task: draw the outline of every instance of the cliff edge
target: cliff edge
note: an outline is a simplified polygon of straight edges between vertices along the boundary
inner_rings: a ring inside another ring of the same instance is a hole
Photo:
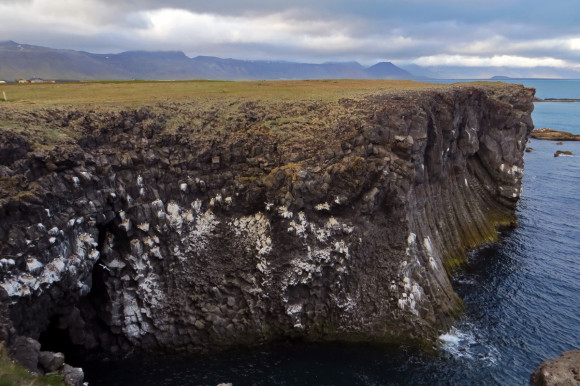
[[[532,129],[533,89],[503,84],[460,84],[370,91],[338,98],[299,98],[295,100],[246,97],[165,101],[136,108],[97,108],[89,106],[4,109],[0,114],[0,245],[1,339],[9,343],[19,335],[39,340],[45,350],[65,350],[57,345],[122,354],[134,350],[202,351],[263,342],[285,337],[325,340],[431,341],[449,326],[462,304],[450,285],[449,270],[464,261],[467,250],[497,238],[496,226],[516,224],[515,206],[520,196],[524,146]],[[45,128],[56,139],[54,143],[38,142],[33,128]],[[60,141],[62,132],[71,134]]]

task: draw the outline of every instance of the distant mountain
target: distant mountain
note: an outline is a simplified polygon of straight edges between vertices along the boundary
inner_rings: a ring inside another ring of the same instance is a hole
[[[414,75],[388,62],[379,63],[367,69],[357,62],[347,62],[316,64],[287,62],[283,61],[251,61],[203,56],[190,58],[180,51],[130,51],[117,54],[95,54],[79,51],[54,49],[6,41],[0,43],[0,80],[13,81],[22,78],[26,79],[37,78],[60,80],[127,80],[131,79],[152,80],[176,80],[199,79],[232,80],[318,79],[337,79],[341,78],[360,79],[376,78],[385,79],[417,79]]]
[[[411,79],[416,77],[409,72],[403,69],[396,66],[390,62],[380,62],[366,69],[366,72],[374,78],[383,79],[381,78],[396,79]]]
[[[9,81],[24,78],[68,79],[73,80],[104,79],[117,80],[130,78],[130,74],[124,73],[119,69],[113,67],[87,53],[70,50],[60,50],[22,44],[9,41],[0,43],[0,78]]]

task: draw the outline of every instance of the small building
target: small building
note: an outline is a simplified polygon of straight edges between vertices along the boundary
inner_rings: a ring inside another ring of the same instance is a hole
[[[6,81],[2,80],[0,80],[0,84],[3,84],[8,83]]]
[[[18,78],[18,83],[29,83],[29,81],[27,79],[21,78],[19,80]]]

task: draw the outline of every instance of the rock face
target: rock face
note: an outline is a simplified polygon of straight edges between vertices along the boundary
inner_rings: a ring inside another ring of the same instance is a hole
[[[530,380],[532,386],[569,386],[580,385],[580,350],[574,350],[565,352],[557,358],[543,362],[534,372],[531,376]]]
[[[496,226],[515,224],[514,208],[521,191],[524,146],[532,129],[533,90],[517,86],[459,86],[421,90],[407,90],[332,101],[303,101],[277,104],[263,100],[216,101],[214,107],[198,112],[194,103],[173,103],[131,111],[45,110],[24,116],[23,120],[77,130],[78,142],[46,150],[31,147],[25,138],[12,139],[10,155],[1,157],[3,172],[0,205],[0,261],[4,341],[22,335],[41,341],[43,350],[62,351],[57,343],[87,350],[100,349],[116,354],[137,350],[202,351],[292,337],[319,340],[431,340],[448,327],[462,305],[450,284],[447,271],[463,261],[467,250],[497,237]],[[19,136],[3,130],[2,137]]]

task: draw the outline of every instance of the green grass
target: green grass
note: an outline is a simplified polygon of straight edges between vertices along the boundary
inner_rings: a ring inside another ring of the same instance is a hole
[[[4,84],[0,90],[6,91],[9,101],[3,103],[0,112],[0,128],[18,133],[30,141],[34,150],[49,150],[59,146],[73,146],[79,138],[95,130],[95,125],[87,124],[85,117],[93,122],[100,121],[102,125],[115,119],[114,114],[124,111],[144,109],[155,117],[140,124],[157,126],[155,133],[187,135],[197,140],[212,139],[222,140],[248,137],[252,132],[280,142],[290,150],[312,144],[325,145],[354,134],[369,113],[367,104],[380,105],[369,101],[368,96],[384,95],[411,96],[405,103],[413,103],[414,90],[447,89],[454,86],[407,81],[385,80],[305,80],[301,81],[261,81],[245,82],[223,81],[168,81],[92,82],[33,84]]]
[[[25,108],[32,105],[82,105],[117,106],[122,105],[131,106],[154,103],[166,100],[179,101],[213,98],[222,99],[248,98],[253,99],[283,99],[290,100],[335,99],[375,91],[396,90],[414,88],[441,87],[440,85],[405,81],[379,80],[324,80],[320,81],[268,81],[254,82],[206,81],[147,82],[143,81],[119,82],[94,82],[43,84],[7,84],[2,87],[7,95],[9,104]]]
[[[12,362],[8,356],[6,350],[2,344],[0,344],[0,386],[38,386],[45,385],[60,386],[64,385],[62,376],[55,374],[49,374],[42,376],[33,375],[20,365]]]
[[[248,122],[246,115],[249,111],[263,114],[251,124],[251,130],[262,130],[283,139],[292,138],[295,133],[306,135],[304,126],[333,127],[332,116],[324,122],[320,121],[318,112],[308,108],[318,104],[333,104],[335,108],[343,98],[357,99],[365,95],[412,89],[421,89],[443,86],[409,81],[371,80],[324,80],[320,81],[263,81],[245,82],[223,81],[190,81],[160,82],[144,81],[116,82],[95,82],[40,84],[4,84],[0,90],[7,92],[8,102],[2,101],[0,112],[0,128],[14,131],[29,139],[37,150],[47,150],[59,145],[74,144],[82,133],[83,122],[66,122],[61,119],[70,111],[93,112],[99,116],[116,111],[144,108],[153,113],[160,113],[167,117],[163,123],[163,133],[187,132],[199,139],[228,135]],[[337,108],[335,114],[342,114],[344,109]],[[258,108],[244,107],[247,102]]]

